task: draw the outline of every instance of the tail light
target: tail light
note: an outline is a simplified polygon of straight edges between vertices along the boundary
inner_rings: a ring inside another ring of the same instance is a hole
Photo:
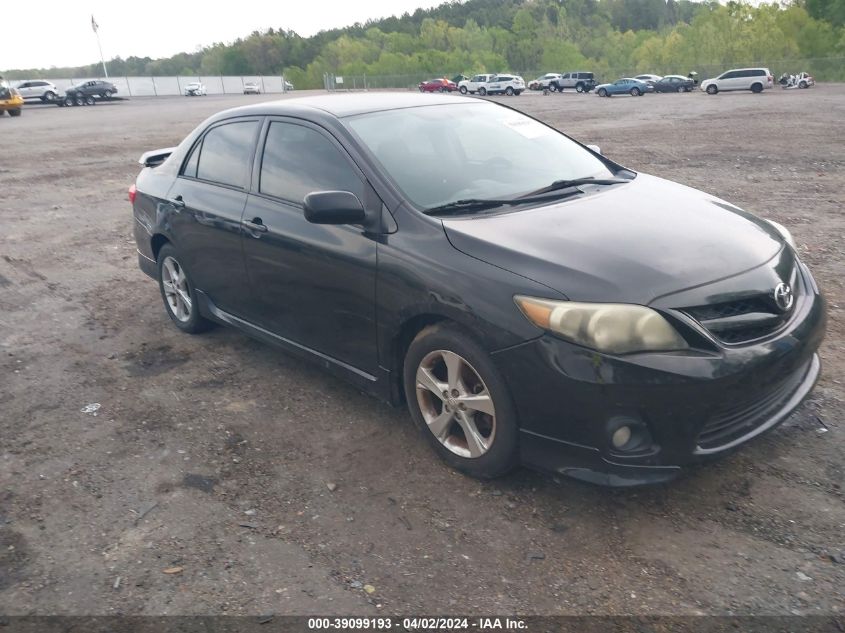
[[[134,183],[129,187],[128,192],[128,198],[130,202],[134,204],[137,192],[136,186]]]

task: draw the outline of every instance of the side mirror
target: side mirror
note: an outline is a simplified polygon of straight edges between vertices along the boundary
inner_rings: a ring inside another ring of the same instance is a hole
[[[305,218],[310,222],[316,224],[322,224],[337,225],[362,223],[365,219],[365,211],[360,201],[353,193],[344,191],[322,191],[310,193],[304,197],[304,210]]]
[[[596,153],[600,155],[601,155],[601,150],[600,146],[593,144],[587,144],[586,147]]]

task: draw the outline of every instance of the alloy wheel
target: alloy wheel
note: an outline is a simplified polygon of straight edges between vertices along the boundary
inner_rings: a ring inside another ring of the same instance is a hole
[[[167,255],[162,264],[162,285],[164,289],[164,294],[169,308],[176,319],[181,322],[186,322],[190,319],[192,311],[192,299],[184,270],[176,259]]]
[[[496,429],[496,418],[494,404],[486,385],[478,373],[467,360],[455,353],[447,350],[435,350],[426,355],[419,364],[416,374],[416,393],[418,405],[428,429],[441,444],[454,454],[466,458],[477,458],[485,454],[493,445]]]

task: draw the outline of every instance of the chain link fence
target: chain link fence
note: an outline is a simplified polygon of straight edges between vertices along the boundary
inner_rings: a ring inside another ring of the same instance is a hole
[[[794,59],[757,61],[729,64],[710,64],[694,65],[688,69],[665,65],[648,68],[639,68],[632,66],[597,67],[596,65],[585,64],[580,68],[518,71],[514,73],[522,77],[527,83],[549,72],[591,71],[595,73],[597,81],[610,82],[622,77],[630,77],[645,73],[686,75],[691,72],[697,72],[699,80],[715,77],[732,68],[764,67],[769,69],[776,79],[783,73],[809,72],[818,81],[845,81],[845,58],[798,58]],[[323,88],[329,91],[348,91],[390,89],[401,89],[416,90],[420,82],[436,78],[443,77],[451,79],[457,76],[456,72],[432,73],[418,73],[392,75],[342,75],[325,73],[323,77]]]

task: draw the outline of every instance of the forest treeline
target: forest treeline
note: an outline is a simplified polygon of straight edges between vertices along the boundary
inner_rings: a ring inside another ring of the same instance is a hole
[[[822,79],[845,79],[845,0],[798,0],[754,6],[738,2],[671,0],[471,0],[447,2],[435,8],[325,31],[306,38],[283,28],[269,28],[227,44],[217,43],[194,52],[186,52],[162,59],[132,57],[108,61],[111,75],[169,76],[176,75],[283,75],[300,88],[323,86],[323,73],[346,75],[454,75],[488,71],[539,72],[587,69],[608,77],[616,72],[686,72],[693,69],[718,69],[746,63],[794,63],[802,66],[783,70],[809,70]],[[6,78],[99,76],[101,69],[97,62],[83,67],[5,70]]]

